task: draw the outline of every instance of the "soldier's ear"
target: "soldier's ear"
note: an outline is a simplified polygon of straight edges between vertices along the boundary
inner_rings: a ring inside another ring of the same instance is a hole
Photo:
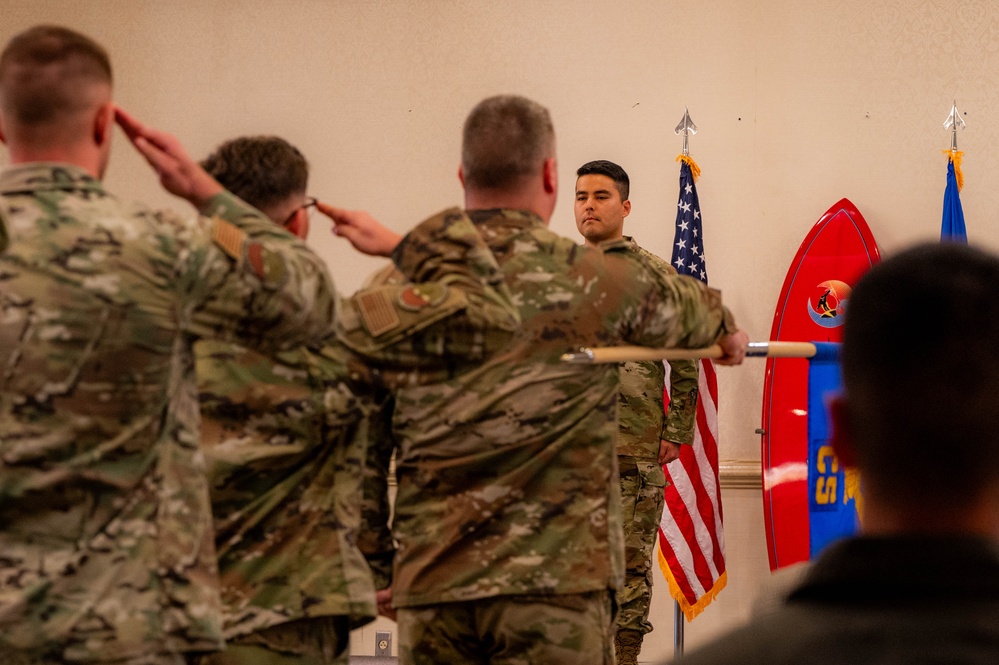
[[[98,146],[102,146],[109,140],[114,123],[114,104],[109,102],[98,109],[93,122],[93,137],[94,143]]]
[[[7,141],[3,130],[3,126],[2,117],[0,117],[0,143],[7,144]]]
[[[829,411],[832,430],[830,437],[830,443],[840,463],[847,467],[856,468],[857,462],[849,403],[841,393],[829,402]]]
[[[460,182],[463,188],[464,188],[465,184],[464,174],[463,172],[463,168],[460,164],[459,166],[457,175]]]
[[[557,163],[555,157],[550,157],[544,161],[542,173],[543,179],[544,191],[547,193],[552,194],[557,192]]]

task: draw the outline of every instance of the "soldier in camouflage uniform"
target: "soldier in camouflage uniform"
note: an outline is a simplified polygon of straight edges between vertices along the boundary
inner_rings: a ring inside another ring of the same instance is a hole
[[[618,344],[701,346],[718,341],[726,351],[725,363],[742,362],[746,340],[715,291],[692,279],[664,276],[616,253],[581,247],[546,230],[557,196],[554,132],[546,109],[523,97],[503,96],[481,101],[465,122],[461,170],[467,212],[496,256],[520,312],[522,326],[506,349],[476,368],[434,385],[397,388],[392,432],[397,442],[397,493],[392,531],[396,544],[391,592],[398,615],[402,663],[540,663],[605,664],[613,662],[613,594],[624,577],[620,492],[614,443],[617,434],[618,368],[614,365],[568,365],[559,356],[580,345],[597,346]]]
[[[12,165],[0,174],[0,227],[9,241],[0,256],[0,662],[7,664],[95,662],[123,665],[174,665],[222,645],[220,601],[207,479],[199,445],[193,342],[198,338],[217,337],[272,351],[323,338],[332,327],[336,300],[323,263],[300,242],[226,191],[191,160],[173,137],[145,128],[111,103],[111,68],[105,51],[89,38],[61,27],[39,26],[13,37],[0,57],[0,122]],[[192,202],[205,216],[180,216],[120,202],[101,186],[115,120],[157,172],[165,189]]]
[[[648,619],[653,581],[653,558],[657,534],[664,506],[665,474],[661,466],[679,457],[680,445],[689,445],[693,442],[698,380],[697,364],[692,361],[670,361],[670,402],[667,414],[664,409],[665,366],[661,361],[624,363],[621,367],[617,451],[620,472],[625,553],[625,583],[617,595],[619,610],[616,624],[615,651],[619,665],[636,665],[644,635],[654,629]],[[623,168],[613,162],[598,160],[583,165],[577,171],[574,212],[576,224],[587,245],[629,256],[638,255],[662,274],[675,275],[676,270],[658,257],[640,247],[629,237],[623,235],[623,222],[630,212],[630,180]]]
[[[334,338],[315,348],[300,348],[269,357],[235,345],[212,341],[198,343],[197,364],[203,418],[202,441],[210,466],[225,619],[226,652],[204,657],[200,665],[323,665],[348,662],[348,630],[368,622],[376,615],[371,574],[358,548],[361,483],[368,439],[381,440],[389,385],[397,381],[416,382],[435,377],[434,368],[452,372],[463,363],[480,361],[491,347],[503,346],[518,323],[515,310],[505,292],[495,259],[464,215],[446,214],[422,223],[402,240],[391,238],[384,249],[393,249],[401,281],[391,287],[366,289],[347,301],[341,311],[339,330],[378,364],[364,365]],[[306,197],[308,165],[299,150],[278,137],[243,137],[223,144],[202,165],[225,186],[304,239],[309,227],[308,210],[315,205],[338,221],[353,216]],[[345,225],[341,234],[356,240],[352,231],[374,232],[375,228]]]

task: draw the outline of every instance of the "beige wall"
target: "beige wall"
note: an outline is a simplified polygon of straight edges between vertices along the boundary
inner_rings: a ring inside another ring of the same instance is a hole
[[[721,290],[752,338],[766,339],[785,270],[810,225],[837,199],[848,196],[866,217],[884,251],[938,235],[948,135],[941,125],[955,98],[969,123],[958,142],[966,153],[964,203],[971,239],[999,251],[999,131],[999,6],[989,0],[770,0],[630,1],[472,0],[93,1],[3,0],[0,40],[38,22],[57,22],[83,30],[108,46],[116,65],[116,99],[139,117],[177,133],[199,157],[225,138],[244,133],[277,133],[302,147],[313,164],[312,194],[342,205],[367,208],[401,230],[445,205],[461,202],[456,174],[461,120],[474,103],[490,93],[517,92],[549,106],[557,128],[563,192],[552,226],[574,236],[570,199],[575,167],[591,158],[609,158],[624,165],[634,180],[629,232],[652,250],[668,256],[676,198],[678,138],[672,132],[687,105],[700,130],[690,149],[704,171],[699,183],[711,282]],[[757,460],[763,364],[752,360],[744,368],[720,371],[722,457]],[[141,161],[119,140],[107,180],[123,196],[168,203]],[[352,291],[377,262],[359,258],[315,223],[311,241],[327,260],[340,288]],[[758,499],[726,504],[730,553],[759,558],[763,536],[742,526],[760,524]],[[731,588],[687,631],[690,644],[718,617],[742,617],[748,592],[733,570]],[[668,643],[671,627],[656,623]]]

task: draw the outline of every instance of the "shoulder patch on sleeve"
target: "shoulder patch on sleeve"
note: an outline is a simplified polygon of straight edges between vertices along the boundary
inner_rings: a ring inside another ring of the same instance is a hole
[[[369,292],[358,294],[356,301],[359,312],[369,334],[376,337],[397,328],[400,324],[400,319],[389,294],[386,289],[375,289]]]
[[[448,294],[446,287],[433,283],[412,285],[401,288],[397,296],[399,306],[409,311],[417,312],[429,306],[436,306],[443,302]]]
[[[213,220],[213,241],[229,256],[235,260],[239,261],[243,254],[243,250],[246,240],[246,233],[242,230],[233,224],[220,218],[216,217]]]

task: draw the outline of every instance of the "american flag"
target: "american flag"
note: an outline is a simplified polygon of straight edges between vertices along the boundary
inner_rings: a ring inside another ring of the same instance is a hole
[[[669,484],[665,492],[665,508],[659,529],[660,565],[670,585],[670,591],[689,621],[702,611],[726,584],[721,498],[718,471],[717,422],[717,383],[713,362],[703,359],[700,363],[699,392],[693,446],[682,446],[679,459],[663,467]],[[689,157],[683,156],[681,160],[679,196],[674,243],[671,262],[681,275],[690,275],[707,283],[707,274],[703,246],[702,224],[694,174],[700,171]]]

